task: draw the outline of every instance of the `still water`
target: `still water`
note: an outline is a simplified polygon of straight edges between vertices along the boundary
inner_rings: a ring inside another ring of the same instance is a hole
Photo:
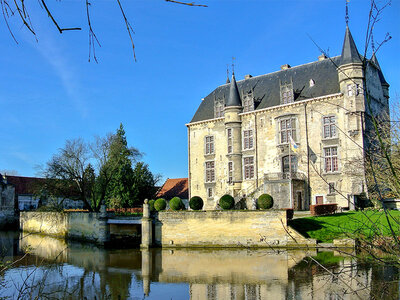
[[[364,263],[351,256],[330,251],[254,250],[247,249],[235,250],[207,250],[185,249],[167,250],[155,249],[148,251],[136,249],[102,249],[89,244],[76,243],[39,235],[10,232],[0,232],[0,245],[2,262],[13,263],[11,267],[0,273],[0,299],[32,299],[36,297],[40,299],[231,299],[239,300],[255,299],[399,299],[399,270],[395,267]]]

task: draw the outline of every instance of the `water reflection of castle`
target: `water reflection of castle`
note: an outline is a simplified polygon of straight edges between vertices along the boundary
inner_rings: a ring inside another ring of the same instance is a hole
[[[391,267],[363,265],[350,257],[338,257],[333,252],[315,253],[308,253],[300,251],[232,250],[167,250],[156,249],[148,251],[132,250],[106,250],[82,244],[68,244],[64,241],[41,236],[30,235],[22,238],[18,249],[31,245],[33,254],[25,265],[32,265],[41,261],[45,262],[42,266],[47,266],[52,278],[64,274],[69,277],[55,280],[63,285],[67,280],[71,290],[76,291],[76,297],[82,297],[102,299],[107,294],[113,299],[123,299],[142,298],[143,294],[150,299],[185,299],[189,298],[194,300],[213,299],[251,300],[256,299],[360,299],[370,299],[377,295],[385,299],[399,299],[399,270]],[[75,271],[62,271],[49,267],[60,262],[62,267],[69,266]],[[186,285],[186,289],[178,291],[186,294],[178,296],[173,284]],[[323,266],[308,261],[306,255],[314,256]],[[0,244],[4,244],[8,237],[3,238],[0,231]],[[52,284],[51,289],[61,290]],[[351,292],[356,289],[358,297]],[[331,274],[327,273],[326,269],[330,270]]]

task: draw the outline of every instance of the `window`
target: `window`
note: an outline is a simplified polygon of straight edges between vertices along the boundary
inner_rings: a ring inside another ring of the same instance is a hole
[[[245,150],[252,149],[253,147],[253,130],[244,130],[243,133],[243,149]]]
[[[292,173],[297,172],[297,156],[293,155],[292,154],[289,158],[289,155],[282,157],[282,171],[284,174],[284,178],[288,177],[289,172],[291,171]],[[291,165],[290,167],[289,163],[290,161]]]
[[[213,188],[207,188],[207,197],[209,198],[213,197]]]
[[[233,143],[232,138],[232,129],[230,128],[228,129],[227,130],[227,141],[228,147],[227,151],[228,153],[232,153],[233,149],[232,147]]]
[[[206,175],[205,181],[209,183],[210,182],[214,182],[215,180],[215,165],[214,161],[209,161],[205,163],[205,167]]]
[[[205,139],[205,152],[206,156],[208,154],[214,154],[214,136],[206,136]]]
[[[323,138],[332,138],[336,137],[336,117],[334,116],[326,116],[328,117],[323,117]]]
[[[293,87],[292,84],[281,85],[281,104],[284,104],[293,103],[294,101]]]
[[[280,137],[279,137],[281,145],[289,142],[289,137],[292,136],[294,141],[296,141],[296,120],[293,118],[287,118],[289,119],[284,119],[280,120]]]
[[[247,112],[255,110],[254,109],[254,103],[253,94],[251,90],[243,95],[243,112]]]
[[[353,96],[354,92],[353,94],[353,85],[352,84],[348,84],[347,87],[347,95],[349,96]]]
[[[334,194],[336,190],[335,189],[335,183],[333,182],[329,183],[328,184],[328,194]]]
[[[233,183],[233,162],[228,162],[228,183],[231,184]]]
[[[246,157],[243,159],[244,163],[244,178],[247,179],[253,179],[254,177],[254,157],[250,156],[252,157]]]
[[[219,118],[224,116],[224,99],[215,99],[214,102],[214,116],[215,118]]]
[[[310,79],[309,84],[310,87],[313,87],[315,85],[315,81],[312,79]]]
[[[329,148],[324,148],[325,169],[325,172],[337,172],[338,170],[338,164],[337,147],[327,147]]]

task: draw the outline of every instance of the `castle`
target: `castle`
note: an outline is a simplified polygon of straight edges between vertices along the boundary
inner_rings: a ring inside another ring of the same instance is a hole
[[[189,185],[189,197],[201,196],[205,203],[204,209],[216,209],[220,196],[230,193],[238,203],[241,199],[243,207],[254,208],[254,199],[263,192],[273,195],[275,208],[293,208],[297,210],[307,210],[311,204],[337,203],[342,208],[352,209],[363,201],[368,194],[366,182],[365,168],[363,164],[364,150],[368,145],[372,128],[370,116],[389,115],[389,85],[385,80],[375,54],[366,61],[359,53],[347,25],[341,56],[327,58],[323,53],[317,61],[293,67],[283,65],[280,71],[258,76],[246,75],[244,80],[236,81],[234,73],[231,80],[217,88],[202,100],[192,120],[188,123]],[[367,94],[370,101],[367,106]]]

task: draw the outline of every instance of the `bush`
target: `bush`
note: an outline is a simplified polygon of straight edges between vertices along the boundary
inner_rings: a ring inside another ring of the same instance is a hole
[[[154,206],[155,200],[152,199],[151,201],[150,199],[148,203],[149,205],[150,212],[154,212],[155,211],[155,207]]]
[[[201,197],[197,196],[194,196],[190,199],[189,204],[190,208],[193,210],[201,210],[203,207],[204,203]]]
[[[230,195],[226,194],[220,198],[219,203],[220,207],[225,210],[233,209],[234,207],[234,198]]]
[[[267,194],[264,194],[260,195],[257,201],[257,204],[260,209],[269,209],[273,207],[273,199],[271,195]]]
[[[157,199],[154,203],[154,207],[157,211],[161,211],[166,209],[166,203],[165,199],[161,198]]]
[[[175,197],[173,198],[169,201],[169,205],[171,209],[175,211],[180,210],[184,208],[184,205],[182,201],[179,197]]]

